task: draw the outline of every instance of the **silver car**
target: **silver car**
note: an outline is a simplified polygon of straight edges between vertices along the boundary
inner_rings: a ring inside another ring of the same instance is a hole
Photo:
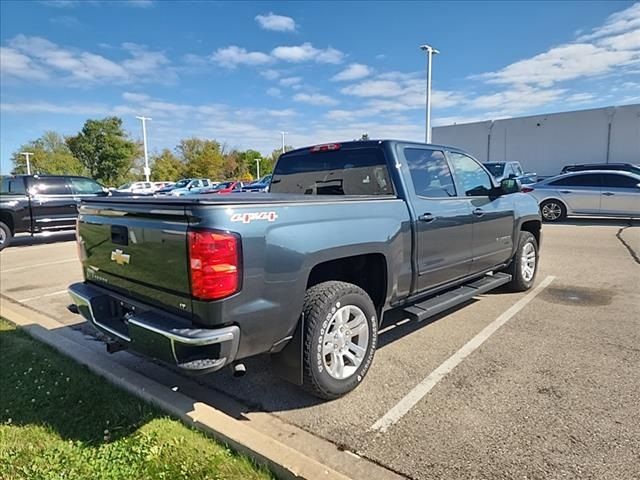
[[[535,197],[539,204],[543,220],[550,222],[558,221],[568,216],[586,215],[593,216],[609,216],[640,217],[640,175],[622,171],[595,170],[569,173],[549,178],[537,183],[523,187],[522,191],[530,194]]]

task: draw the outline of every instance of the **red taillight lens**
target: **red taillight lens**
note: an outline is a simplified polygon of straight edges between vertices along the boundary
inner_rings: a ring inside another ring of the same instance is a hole
[[[240,240],[238,236],[230,233],[205,230],[194,230],[188,232],[188,240],[191,283],[191,292],[194,297],[204,300],[214,300],[224,298],[237,292],[240,287],[241,272],[240,263]]]
[[[521,192],[528,193],[534,191],[534,188],[525,186],[524,186],[522,187],[521,188]]]
[[[326,151],[333,151],[338,150],[341,148],[341,144],[337,143],[331,143],[329,144],[317,145],[310,148],[310,152],[313,153],[321,152]]]

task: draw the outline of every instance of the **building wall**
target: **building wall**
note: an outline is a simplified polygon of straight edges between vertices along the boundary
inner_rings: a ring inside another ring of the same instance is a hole
[[[564,165],[575,163],[596,163],[617,162],[640,163],[640,104],[610,107],[588,110],[558,113],[438,127],[433,129],[433,143],[456,146],[468,151],[481,161],[494,161],[515,160],[520,161],[524,169],[545,176],[557,174]]]

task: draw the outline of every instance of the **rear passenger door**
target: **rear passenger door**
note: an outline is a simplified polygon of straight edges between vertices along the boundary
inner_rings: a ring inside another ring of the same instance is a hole
[[[597,173],[579,173],[550,182],[550,185],[554,186],[561,198],[560,198],[569,208],[570,212],[581,214],[599,214],[601,202],[601,175]]]
[[[35,230],[46,230],[70,227],[74,225],[77,214],[77,210],[76,201],[69,185],[69,179],[66,177],[30,177],[28,186],[31,197],[33,224]]]
[[[612,215],[640,215],[640,179],[632,176],[612,173],[602,174],[603,183],[601,197],[601,213]]]
[[[464,154],[456,152],[449,152],[448,156],[451,163],[460,195],[468,199],[473,217],[472,254],[471,273],[477,273],[488,270],[509,260],[514,242],[513,235],[515,218],[513,200],[507,196],[496,196],[493,184],[489,173],[474,159]]]
[[[472,219],[469,203],[466,198],[457,196],[453,177],[443,151],[412,146],[404,148],[404,156],[411,175],[414,192],[413,201],[415,212],[415,221],[418,274],[417,290],[427,290],[466,276],[470,269],[472,245]]]

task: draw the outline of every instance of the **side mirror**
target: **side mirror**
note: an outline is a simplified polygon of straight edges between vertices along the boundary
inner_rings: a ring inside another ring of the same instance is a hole
[[[520,182],[514,178],[508,178],[502,180],[500,184],[500,189],[503,194],[510,194],[520,192],[521,188]]]

